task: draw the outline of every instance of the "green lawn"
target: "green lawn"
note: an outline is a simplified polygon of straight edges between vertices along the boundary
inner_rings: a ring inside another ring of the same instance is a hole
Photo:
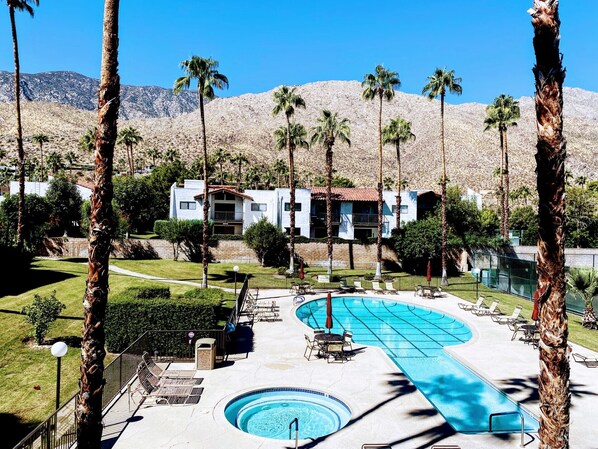
[[[11,293],[0,298],[0,390],[2,397],[0,404],[0,416],[3,423],[7,423],[14,432],[6,437],[9,448],[18,441],[9,441],[11,437],[22,437],[25,431],[47,417],[53,411],[55,396],[56,360],[51,356],[48,345],[37,348],[29,337],[30,326],[26,324],[20,312],[23,306],[31,303],[35,294],[47,295],[56,290],[56,297],[68,306],[52,327],[47,338],[50,342],[60,339],[69,342],[69,351],[62,362],[62,398],[66,399],[77,391],[80,355],[78,344],[80,340],[83,313],[81,301],[84,293],[87,272],[86,259],[68,259],[58,260],[36,259],[26,282],[10,283]],[[165,278],[201,282],[201,264],[167,260],[131,260],[113,259],[110,264],[124,269]],[[246,275],[250,275],[250,288],[287,288],[290,280],[277,274],[275,269],[248,264],[237,264],[240,268],[237,278],[238,289]],[[530,318],[533,303],[522,298],[502,293],[479,285],[479,292],[485,294],[488,299],[499,299],[501,310],[509,316],[516,305],[523,306],[523,316]],[[593,350],[598,350],[598,332],[584,329],[581,325],[581,318],[575,315],[569,315],[570,340]],[[214,263],[209,265],[209,285],[233,288],[235,278],[232,263]],[[450,278],[451,285],[442,289],[472,303],[476,297],[476,286],[471,276],[464,275],[457,278]],[[110,294],[116,294],[131,286],[149,285],[156,282],[110,272]],[[407,275],[403,273],[383,273],[394,279],[394,285],[404,291],[413,291],[417,284],[426,284],[425,278]],[[335,270],[333,274],[346,278],[350,286],[354,279],[373,274],[372,270]],[[306,267],[305,278],[316,284],[314,277],[327,272],[325,267]],[[175,296],[193,287],[170,283],[171,291]],[[368,281],[362,281],[365,288],[372,286]],[[438,285],[440,279],[434,278],[431,284]],[[233,304],[227,300],[228,307]]]

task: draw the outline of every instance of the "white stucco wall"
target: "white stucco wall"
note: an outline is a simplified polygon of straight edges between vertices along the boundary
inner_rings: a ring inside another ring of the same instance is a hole
[[[300,229],[300,235],[310,238],[310,221],[311,199],[311,191],[308,189],[295,189],[295,203],[301,203],[301,211],[295,211],[295,227]],[[276,189],[278,198],[278,202],[277,204],[280,209],[278,220],[282,229],[290,227],[290,216],[289,212],[284,210],[284,203],[290,203],[290,193],[288,188],[281,189]]]
[[[45,197],[49,186],[49,182],[39,182],[25,181],[25,195],[34,194]],[[84,186],[76,185],[78,191],[81,197],[84,201],[89,200],[91,196],[92,190]],[[14,195],[18,194],[19,190],[19,185],[18,181],[10,181],[10,195]]]
[[[275,190],[247,190],[243,193],[253,198],[253,201],[247,200],[244,201],[243,211],[244,213],[243,229],[246,229],[253,224],[259,221],[262,217],[266,217],[270,223],[277,225],[277,195]],[[251,204],[266,204],[266,211],[251,211]]]
[[[186,219],[202,219],[203,215],[202,207],[203,205],[203,201],[198,201],[193,198],[203,192],[203,181],[185,180],[184,187],[178,187],[175,182],[171,187],[170,192],[170,207],[169,218]],[[195,203],[195,210],[187,209],[181,209],[180,206],[181,202],[191,202]]]

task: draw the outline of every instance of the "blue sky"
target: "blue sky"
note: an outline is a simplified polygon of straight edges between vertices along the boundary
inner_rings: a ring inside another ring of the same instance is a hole
[[[200,0],[157,1],[151,0],[121,0],[119,72],[122,84],[170,86],[181,73],[179,63],[192,55],[212,57],[220,62],[220,71],[228,76],[231,88],[218,94],[224,96],[264,92],[283,84],[294,85],[327,80],[360,80],[379,63],[399,73],[403,92],[419,94],[428,76],[437,67],[451,68],[462,78],[463,96],[448,98],[451,103],[476,102],[488,103],[503,92],[517,97],[534,95],[532,68],[534,61],[532,42],[533,30],[528,12],[533,0],[465,0],[448,2],[444,0],[400,0],[371,2],[347,0],[292,1],[282,0],[207,2]],[[61,70],[70,70],[95,78],[99,75],[103,2],[99,0],[41,0],[33,19],[21,12],[17,16],[22,73]],[[565,85],[598,92],[598,3],[594,0],[561,0],[561,48],[567,73]],[[13,71],[12,46],[7,7],[0,7],[0,70]]]

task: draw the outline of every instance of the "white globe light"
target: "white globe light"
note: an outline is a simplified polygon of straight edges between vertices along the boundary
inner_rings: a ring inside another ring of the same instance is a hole
[[[64,356],[67,352],[68,348],[67,344],[61,341],[54,343],[51,348],[51,353],[54,357],[58,357],[59,358]]]
[[[238,272],[239,270],[239,268],[236,264],[233,268],[234,272]]]

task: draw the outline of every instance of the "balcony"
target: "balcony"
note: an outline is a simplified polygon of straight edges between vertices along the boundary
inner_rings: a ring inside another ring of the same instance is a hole
[[[217,223],[228,223],[243,222],[243,212],[225,211],[214,211],[213,213],[212,220]]]
[[[374,214],[366,213],[367,214],[359,213],[353,213],[352,218],[353,226],[377,226],[378,220],[378,214]]]
[[[326,213],[324,212],[322,213],[315,213],[311,215],[311,221],[312,225],[317,225],[326,224]],[[331,221],[333,225],[337,225],[340,224],[341,220],[341,215],[342,214],[333,212],[331,215]]]

